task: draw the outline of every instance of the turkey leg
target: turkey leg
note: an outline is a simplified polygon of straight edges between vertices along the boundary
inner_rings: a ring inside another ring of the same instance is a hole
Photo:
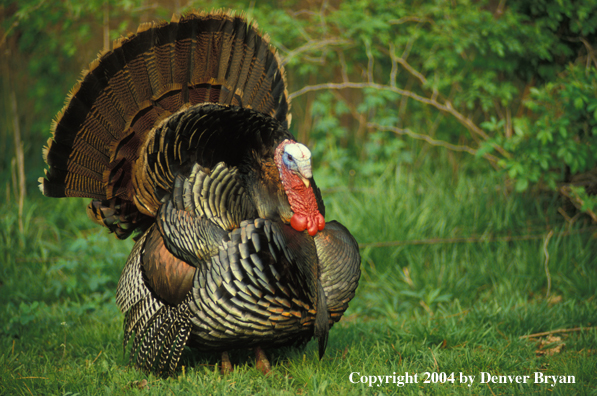
[[[223,353],[222,351],[221,375],[225,375],[233,372],[233,368],[229,358],[228,352],[224,351]]]
[[[256,347],[254,351],[255,351],[256,361],[256,368],[258,369],[265,375],[269,374],[271,370],[271,366],[264,351],[259,347]]]

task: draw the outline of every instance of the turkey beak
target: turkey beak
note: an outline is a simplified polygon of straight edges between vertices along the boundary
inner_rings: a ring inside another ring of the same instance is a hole
[[[310,187],[310,183],[309,179],[304,178],[303,176],[299,175],[299,176],[303,182],[306,187],[308,188]]]
[[[312,178],[312,170],[311,165],[310,158],[306,158],[308,159],[299,160],[297,161],[298,171],[298,175],[308,189],[310,186],[310,180],[308,179]]]

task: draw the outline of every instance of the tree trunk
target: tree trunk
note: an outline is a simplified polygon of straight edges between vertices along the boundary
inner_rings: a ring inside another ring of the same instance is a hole
[[[24,201],[26,194],[25,174],[24,163],[23,142],[22,144],[20,130],[16,95],[13,89],[11,92],[11,104],[13,121],[14,137],[16,161],[18,176],[18,217],[19,229],[22,234],[24,230],[23,223],[23,213]]]

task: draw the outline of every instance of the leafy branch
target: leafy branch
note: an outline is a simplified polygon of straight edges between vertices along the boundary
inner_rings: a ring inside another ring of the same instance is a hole
[[[399,64],[412,75],[424,86],[428,86],[429,82],[422,74],[411,66],[404,58],[395,56],[393,47],[390,51],[392,67],[390,74],[390,85],[374,82],[373,69],[374,60],[370,47],[366,44],[366,50],[368,61],[366,76],[368,81],[364,82],[353,82],[348,80],[347,67],[343,52],[339,50],[339,57],[341,69],[342,82],[329,82],[305,86],[289,95],[291,100],[309,92],[325,90],[362,89],[372,89],[391,92],[433,107],[452,116],[472,133],[478,136],[484,141],[489,141],[490,137],[470,119],[454,108],[450,100],[444,100],[442,104],[438,99],[438,91],[434,89],[430,97],[426,97],[407,89],[402,89],[397,86],[396,78],[398,73],[396,65]],[[478,151],[467,146],[456,145],[435,139],[428,135],[415,133],[408,129],[393,127],[381,127],[372,122],[367,125],[380,130],[391,130],[397,134],[405,134],[416,139],[423,140],[435,146],[441,146],[456,151],[463,151],[477,156]],[[510,158],[511,156],[508,152],[498,145],[493,145],[494,149],[500,153],[503,157]],[[484,152],[483,157],[490,161],[495,167],[500,159]],[[302,46],[301,48],[314,48],[320,45],[322,40]],[[341,41],[330,40],[330,42],[339,43]]]

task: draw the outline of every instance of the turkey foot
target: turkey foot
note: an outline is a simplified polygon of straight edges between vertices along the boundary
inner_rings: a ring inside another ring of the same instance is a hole
[[[256,361],[256,368],[261,371],[264,375],[268,375],[269,374],[271,370],[271,366],[264,351],[259,347],[256,347],[254,351],[255,351]]]
[[[222,359],[221,368],[221,375],[226,375],[233,372],[233,368],[229,358],[228,352],[224,351],[223,353],[222,351],[222,356],[221,361]]]

